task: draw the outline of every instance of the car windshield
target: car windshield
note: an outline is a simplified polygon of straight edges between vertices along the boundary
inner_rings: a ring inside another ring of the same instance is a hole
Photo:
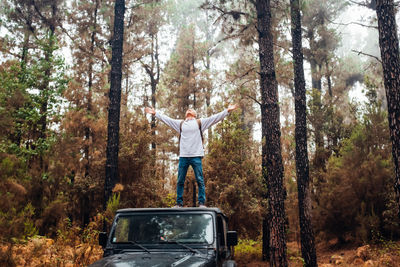
[[[122,215],[118,216],[112,238],[112,243],[132,243],[132,241],[136,243],[149,244],[171,243],[175,242],[184,243],[212,244],[213,240],[213,225],[212,216],[208,214],[159,214],[127,215]]]

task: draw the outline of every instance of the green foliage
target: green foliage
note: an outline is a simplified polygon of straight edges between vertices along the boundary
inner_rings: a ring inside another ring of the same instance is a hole
[[[65,75],[65,65],[63,59],[57,56],[53,56],[54,51],[57,49],[55,37],[51,36],[38,41],[40,48],[37,53],[31,55],[31,61],[22,68],[20,62],[12,61],[7,61],[0,66],[0,102],[4,108],[0,108],[0,118],[6,118],[0,125],[0,133],[1,143],[0,150],[20,156],[27,160],[36,155],[43,155],[48,152],[51,145],[51,131],[43,133],[41,127],[41,121],[45,116],[50,126],[50,122],[58,121],[62,102],[61,97],[68,81]],[[43,57],[41,53],[50,54],[49,58]],[[42,138],[47,135],[50,138]]]
[[[238,231],[242,237],[247,237],[254,238],[258,236],[261,229],[261,224],[264,187],[260,173],[257,167],[255,158],[258,154],[257,150],[251,146],[249,132],[245,129],[240,116],[240,112],[235,112],[217,126],[216,131],[212,140],[209,145],[209,153],[205,161],[204,166],[206,181],[207,205],[220,207],[226,214],[229,218],[230,226]]]
[[[290,256],[288,257],[291,262],[293,262],[301,264],[302,266],[306,266],[305,261],[301,256]]]
[[[33,206],[29,203],[28,204],[24,209],[21,216],[23,216],[25,217],[25,221],[23,222],[24,226],[24,230],[22,238],[25,239],[32,237],[38,234],[38,230],[35,225],[33,220],[32,219],[34,215],[34,210]]]
[[[380,103],[371,98],[366,107],[363,119],[353,130],[351,136],[343,141],[342,146],[338,154],[332,155],[329,159],[324,176],[324,181],[321,185],[321,191],[316,219],[319,230],[326,234],[338,237],[341,242],[347,241],[366,242],[384,237],[389,238],[400,234],[399,230],[394,228],[397,223],[393,216],[394,210],[391,199],[394,193],[392,186],[393,169],[390,150],[389,129],[387,125],[386,112],[381,110]]]
[[[255,260],[261,260],[262,258],[262,246],[261,241],[257,240],[257,241],[249,239],[239,239],[238,244],[235,248],[235,260],[240,264],[246,265],[247,264]]]
[[[2,235],[1,240],[6,241],[21,239],[25,240],[38,234],[38,230],[35,225],[33,219],[35,214],[33,206],[29,202],[26,206],[21,208],[21,210],[17,210],[15,207],[11,207],[8,211],[0,210],[0,230],[2,231]],[[5,197],[9,198],[11,194],[7,194]]]
[[[61,97],[67,83],[64,61],[55,52],[58,48],[55,34],[48,33],[36,35],[35,41],[29,54],[23,61],[5,60],[0,66],[0,155],[1,169],[0,193],[5,197],[1,200],[2,208],[2,219],[6,221],[5,225],[11,224],[9,229],[3,232],[6,237],[26,238],[38,234],[42,227],[46,227],[57,224],[57,219],[51,216],[57,214],[65,209],[56,209],[60,206],[56,199],[59,181],[49,170],[49,153],[57,140],[54,129],[60,118],[62,101]],[[24,221],[20,220],[22,216],[26,217]],[[48,233],[53,232],[49,227]],[[9,209],[6,213],[4,208]],[[52,213],[51,209],[57,211]]]
[[[383,255],[387,253],[393,253],[393,251],[395,255],[400,256],[400,243],[398,242],[393,241],[384,239],[381,239],[379,243],[379,254]]]
[[[5,154],[1,154],[3,155],[0,155],[1,162],[0,163],[0,177],[3,181],[8,179],[9,178],[13,178],[22,179],[25,177],[26,173],[26,164],[23,164],[25,163],[21,161],[21,159],[13,155]]]
[[[76,222],[72,222],[70,218],[65,218],[59,223],[57,231],[57,242],[61,244],[69,245],[73,244],[88,243],[94,245],[98,245],[98,234],[102,229],[104,216],[101,214],[97,214],[89,224],[85,228],[81,228]]]
[[[81,238],[82,242],[88,243],[90,244],[97,245],[98,243],[98,237],[103,221],[102,222],[102,217],[98,215],[93,219],[83,231],[81,235]]]
[[[116,193],[118,194],[113,194],[111,198],[108,200],[107,207],[105,213],[105,219],[107,223],[111,224],[115,214],[119,207],[120,203],[120,193]]]
[[[81,231],[80,227],[72,223],[70,219],[69,218],[65,218],[59,223],[57,231],[57,240],[62,244],[75,244],[80,242],[77,242]]]
[[[23,121],[21,119],[20,113],[28,101],[28,95],[26,91],[27,85],[19,80],[18,76],[21,70],[17,61],[9,61],[0,65],[0,138],[1,142],[0,151],[6,152],[9,146],[14,143],[13,140],[17,138],[17,136],[22,134],[22,125]],[[9,140],[12,142],[7,142]]]
[[[113,213],[114,213],[118,210],[120,201],[120,194],[118,193],[119,194],[114,194],[113,193],[112,198],[110,198],[107,204],[107,208],[106,211]]]
[[[166,207],[173,207],[176,203],[176,194],[174,193],[168,193],[166,197],[163,199],[163,203],[164,202]]]

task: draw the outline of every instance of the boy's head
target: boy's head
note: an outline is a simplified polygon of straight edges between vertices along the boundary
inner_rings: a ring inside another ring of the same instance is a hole
[[[197,116],[197,114],[195,110],[193,109],[189,109],[186,111],[185,118],[196,118]]]

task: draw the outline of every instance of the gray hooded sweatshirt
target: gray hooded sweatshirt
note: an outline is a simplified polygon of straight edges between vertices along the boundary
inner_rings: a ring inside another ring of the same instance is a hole
[[[182,125],[182,129],[180,141],[180,146],[179,157],[204,157],[204,150],[198,124],[196,119],[185,119]],[[213,125],[217,123],[226,117],[229,114],[226,108],[226,110],[206,118],[201,118],[201,131],[203,132]],[[156,117],[175,130],[179,133],[180,131],[180,124],[182,120],[172,119],[165,115],[163,115],[157,112]]]

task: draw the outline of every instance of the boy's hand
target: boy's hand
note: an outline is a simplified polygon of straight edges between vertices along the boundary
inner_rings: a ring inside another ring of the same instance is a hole
[[[155,109],[151,107],[146,107],[145,110],[145,112],[150,114],[155,115],[156,113]]]
[[[227,111],[228,109],[228,113],[229,112],[236,110],[239,106],[236,104],[232,104],[234,105],[229,105]]]

